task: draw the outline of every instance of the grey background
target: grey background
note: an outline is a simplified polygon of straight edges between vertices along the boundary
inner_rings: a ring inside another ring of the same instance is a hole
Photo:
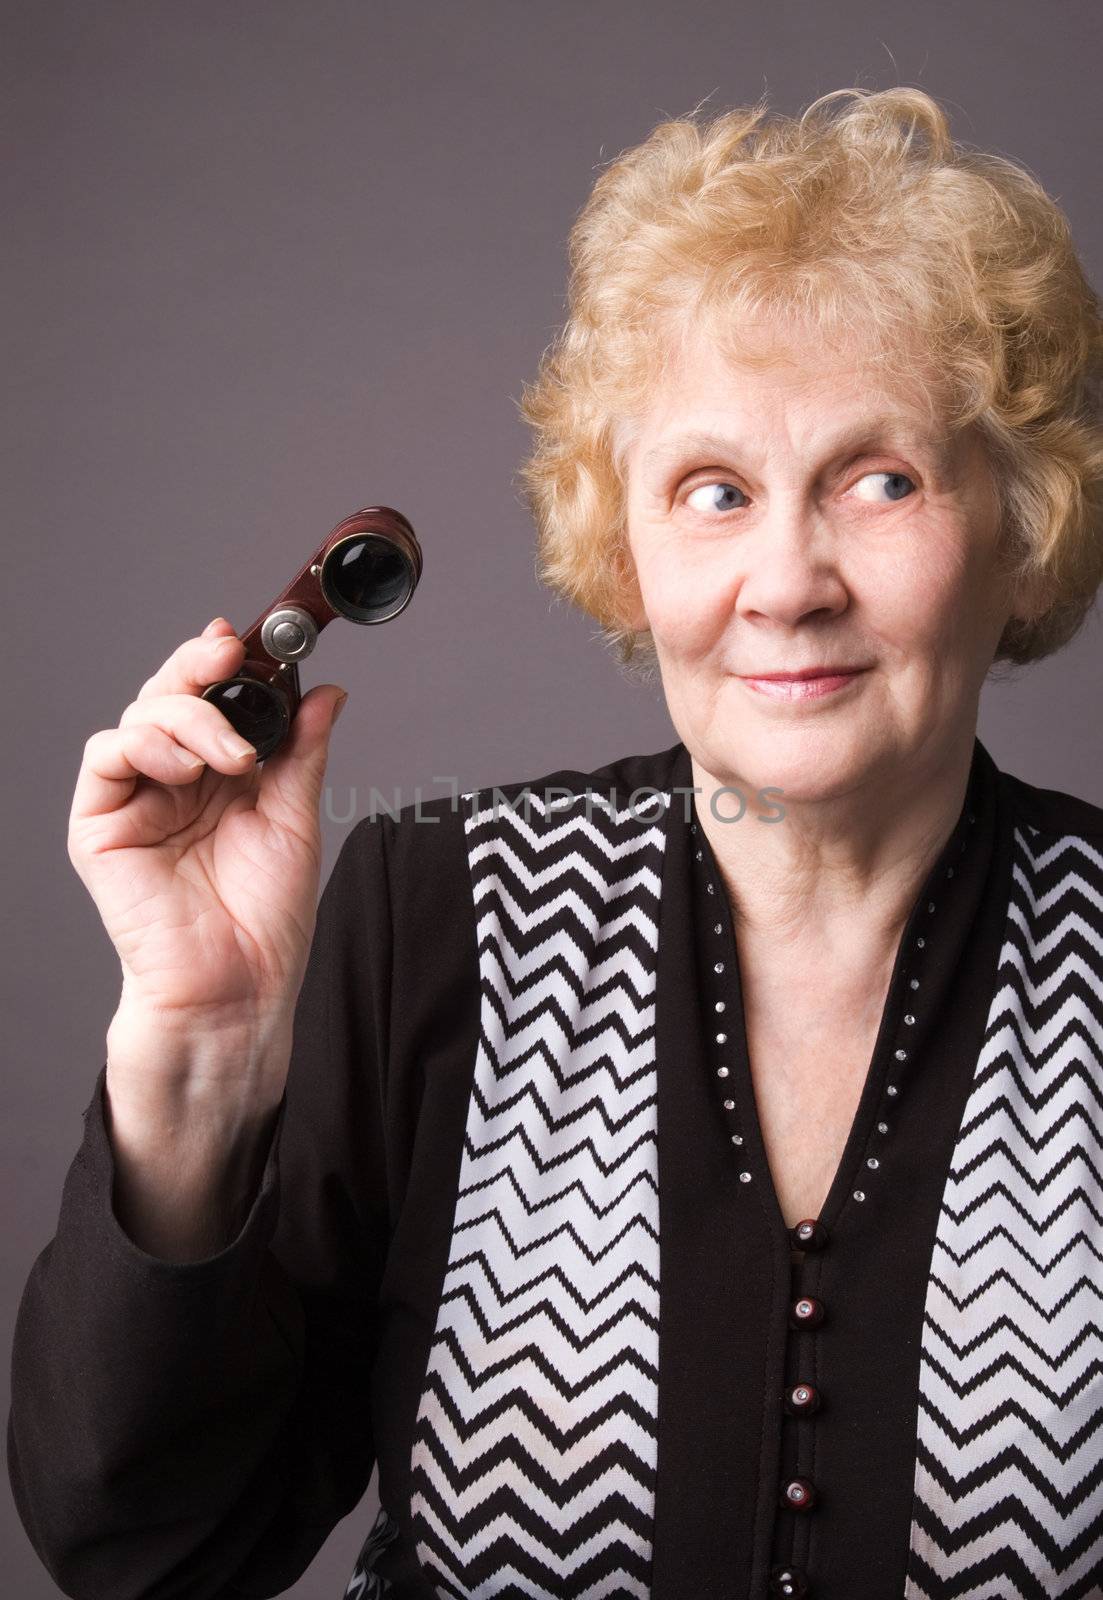
[[[2,6],[4,458],[7,677],[4,1188],[3,1331],[6,1352],[23,1280],[50,1235],[117,998],[120,968],[95,910],[66,857],[67,817],[85,738],[112,723],[158,663],[218,612],[243,629],[340,518],[364,503],[388,502],[409,516],[424,547],[425,573],[410,608],[386,629],[334,625],[302,676],[351,690],[327,771],[325,878],[348,825],[369,810],[371,786],[402,800],[521,779],[674,743],[660,688],[629,688],[586,618],[553,601],[535,581],[533,533],[513,475],[528,442],[516,401],[564,314],[566,234],[602,163],[707,96],[709,112],[752,101],[763,91],[786,113],[837,87],[917,84],[948,106],[955,135],[1024,162],[1066,209],[1092,282],[1102,281],[1098,163],[1102,12],[1087,0],[861,4],[448,0],[99,0],[78,4],[36,1]],[[1065,653],[985,692],[979,732],[997,763],[1031,781],[1103,803],[1099,613]],[[337,1527],[291,1595],[338,1600],[376,1508],[374,1481],[365,1501]],[[58,1594],[18,1523],[4,1476],[6,1592],[30,1600]]]

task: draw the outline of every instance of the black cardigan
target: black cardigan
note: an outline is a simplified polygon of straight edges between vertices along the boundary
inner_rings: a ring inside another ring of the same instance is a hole
[[[978,740],[962,814],[914,904],[899,947],[873,1056],[843,1156],[819,1216],[790,1231],[781,1217],[754,1107],[729,906],[695,807],[685,746],[405,809],[352,827],[326,886],[298,1009],[291,1069],[260,1187],[233,1243],[208,1261],[169,1264],[139,1250],[115,1220],[101,1069],[64,1187],[56,1234],[34,1262],[16,1320],[7,1452],[16,1503],[32,1544],[64,1593],[82,1600],[194,1600],[279,1594],[303,1573],[337,1521],[357,1507],[378,1459],[381,1508],[348,1585],[354,1600],[472,1595],[715,1600],[783,1594],[842,1600],[959,1596],[1103,1596],[1103,1164],[1103,809],[1000,773]]]

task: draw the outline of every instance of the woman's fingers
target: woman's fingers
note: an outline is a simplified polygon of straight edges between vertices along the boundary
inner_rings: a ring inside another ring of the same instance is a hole
[[[184,641],[163,664],[139,689],[135,700],[142,701],[171,694],[197,694],[209,685],[234,675],[244,658],[244,646],[225,619],[220,618],[209,624],[203,635]]]
[[[129,799],[136,776],[144,775],[164,783],[189,782],[200,776],[204,763],[229,776],[251,772],[256,754],[255,747],[238,736],[225,716],[211,702],[183,693],[135,701],[124,710],[117,728],[101,730],[88,738],[70,813],[70,823],[117,809]],[[188,764],[187,757],[198,758],[193,766]]]
[[[255,757],[255,747],[236,732],[229,720],[213,702],[187,693],[170,693],[133,702],[123,710],[119,723],[120,728],[153,724],[169,733],[180,743],[220,770],[235,773],[241,770],[241,757]]]
[[[299,702],[288,734],[278,750],[268,759],[257,795],[256,810],[272,825],[294,831],[302,837],[317,831],[319,805],[329,753],[329,736],[334,720],[333,707],[343,694],[337,685],[325,684],[313,687]]]
[[[176,743],[168,733],[150,725],[135,725],[126,729],[115,728],[96,731],[87,741],[70,814],[70,823],[92,816],[105,815],[125,804],[131,795],[136,778],[144,775],[166,784],[192,783],[205,769],[202,759]]]

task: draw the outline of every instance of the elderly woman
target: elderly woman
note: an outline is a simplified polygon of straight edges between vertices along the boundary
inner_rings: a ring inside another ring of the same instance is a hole
[[[1103,578],[1101,317],[1056,204],[1012,162],[957,146],[930,97],[900,90],[828,94],[795,120],[752,109],[665,123],[602,172],[572,234],[571,316],[523,401],[536,445],[523,470],[547,583],[599,620],[628,677],[658,672],[678,740],[671,748],[409,807],[352,828],[317,909],[318,805],[336,693],[325,685],[304,699],[290,743],[263,768],[221,750],[222,714],[198,693],[236,663],[240,644],[222,618],[176,651],[112,728],[89,739],[73,805],[70,852],[120,952],[125,982],[52,1241],[33,1265],[16,1330],[9,1462],[27,1534],[66,1594],[79,1598],[274,1595],[294,1582],[379,1468],[380,1503],[347,1595],[872,1600],[893,1596],[1103,1596],[1103,1182],[1103,808],[1001,772],[975,735],[980,690],[994,663],[1040,660],[1075,636]]]

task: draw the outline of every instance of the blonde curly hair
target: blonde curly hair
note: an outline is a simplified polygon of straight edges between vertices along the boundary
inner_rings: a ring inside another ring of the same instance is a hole
[[[917,347],[941,376],[937,401],[950,428],[977,424],[1001,499],[1004,570],[1044,598],[1029,617],[1009,620],[993,660],[1031,663],[1063,647],[1082,626],[1103,580],[1103,327],[1099,298],[1085,278],[1064,212],[1027,170],[1003,157],[955,142],[942,107],[918,88],[899,87],[879,92],[848,87],[819,97],[797,119],[770,113],[766,100],[700,122],[697,113],[658,124],[645,141],[606,164],[570,231],[568,316],[518,403],[534,442],[517,475],[537,529],[537,576],[554,592],[593,616],[629,675],[654,676],[657,661],[651,635],[625,622],[635,575],[627,541],[625,452],[687,329],[705,321],[721,340],[745,317],[811,321],[827,338],[860,343],[881,370],[906,379]]]

